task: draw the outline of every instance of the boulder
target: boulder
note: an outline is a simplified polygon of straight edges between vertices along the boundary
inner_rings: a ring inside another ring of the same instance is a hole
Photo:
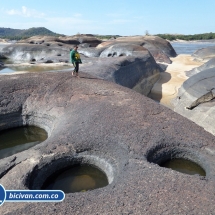
[[[27,39],[21,40],[17,43],[21,43],[38,44],[42,44],[51,46],[55,45],[54,46],[58,45],[59,46],[64,46],[65,44],[70,45],[79,45],[83,47],[95,47],[102,42],[102,41],[98,39],[92,35],[76,35],[72,36],[62,36],[58,37],[52,36],[34,36]]]
[[[91,48],[92,47],[95,47],[101,43],[102,43],[102,40],[99,39],[94,36],[89,34],[85,35],[86,34],[79,34],[81,35],[76,35],[72,36],[72,38],[78,40],[80,44],[89,44]]]
[[[145,53],[148,53],[148,50],[138,45],[131,44],[125,43],[120,43],[118,44],[117,44],[110,46],[107,48],[102,52],[101,51],[100,57],[113,57],[130,56],[138,56],[145,55]]]
[[[48,60],[46,59],[51,60],[54,62],[68,62],[69,58],[69,48],[54,47],[50,47],[45,45],[40,44],[36,45],[36,44],[16,43],[17,44],[12,44],[3,48],[1,52],[0,53],[0,59],[5,58],[7,58],[15,62],[33,62],[31,61],[42,63],[40,62],[45,62]]]
[[[48,139],[34,147],[1,160],[0,165],[0,172],[1,184],[8,190],[40,190],[46,179],[56,172],[75,163],[83,163],[96,166],[106,173],[109,185],[105,187],[84,192],[67,193],[63,202],[5,203],[0,209],[0,214],[129,214],[159,214],[163,213],[172,214],[213,214],[215,210],[214,188],[215,184],[215,164],[214,160],[215,150],[215,137],[185,118],[158,104],[146,97],[129,89],[110,82],[104,81],[83,73],[80,79],[73,77],[67,72],[59,72],[53,73],[48,72],[38,74],[34,73],[4,76],[0,76],[0,130],[25,125],[34,125],[44,128],[48,133]],[[181,157],[193,160],[203,167],[207,173],[206,177],[195,175],[191,176],[161,167],[156,162],[174,157]]]
[[[125,54],[130,52],[132,55],[128,56],[114,57],[86,58],[83,65],[81,65],[81,71],[92,75],[100,79],[108,80],[109,81],[114,82],[123,86],[133,89],[141,94],[148,95],[154,84],[156,83],[160,76],[161,69],[156,63],[154,59],[148,51],[142,47],[138,46],[138,51],[131,50],[127,49],[126,50],[115,48],[106,53],[111,53],[110,51],[118,51],[116,55],[120,55],[121,51]]]
[[[193,53],[192,56],[196,59],[194,60],[201,61],[207,61],[212,58],[215,57],[215,46],[211,46],[209,47],[200,49]]]
[[[0,61],[0,68],[4,67],[4,63]]]
[[[211,68],[202,71],[192,76],[184,82],[182,86],[179,90],[177,98],[174,101],[174,111],[180,114],[193,121],[197,124],[201,126],[206,130],[210,132],[215,136],[215,128],[214,124],[215,116],[215,105],[214,107],[215,101],[215,68]]]
[[[88,47],[84,48],[81,46],[79,46],[78,52],[82,54],[87,57],[99,57],[100,55],[106,48],[102,48]]]
[[[212,58],[208,61],[199,67],[193,69],[189,71],[184,72],[186,73],[186,76],[190,77],[202,71],[206,70],[210,68],[214,68],[215,66],[215,57],[213,58]]]
[[[159,37],[155,36],[133,36],[131,37],[120,37],[114,40],[110,40],[102,43],[98,45],[98,48],[105,47],[109,47],[116,44],[121,43],[126,44],[124,43],[131,44],[132,44],[145,47],[147,49],[148,49],[157,62],[160,62],[171,63],[171,61],[169,57],[175,57],[176,55],[176,53],[169,42]]]

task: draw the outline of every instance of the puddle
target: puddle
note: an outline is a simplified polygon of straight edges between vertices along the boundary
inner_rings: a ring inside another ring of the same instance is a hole
[[[49,177],[42,187],[43,190],[61,190],[65,192],[66,193],[83,192],[103,187],[109,185],[108,180],[106,175],[96,167],[89,165],[85,164],[87,165],[82,164],[84,165],[76,165],[66,169],[62,170],[59,172]]]
[[[70,71],[72,67],[72,66],[65,65],[49,66],[40,66],[36,65],[14,66],[8,66],[7,64],[7,67],[3,68],[0,70],[0,74],[6,74],[18,72],[40,72],[53,71],[51,72],[58,71]]]
[[[163,167],[169,168],[179,172],[191,175],[193,175],[197,174],[202,176],[206,176],[206,173],[202,167],[201,167],[197,164],[191,161],[183,159],[175,158],[176,159],[169,160],[161,164],[160,166]]]
[[[17,153],[28,149],[42,142],[47,139],[48,136],[46,131],[43,129],[38,127],[32,126],[27,126],[25,127],[21,127],[5,130],[0,132],[0,159],[10,156]]]

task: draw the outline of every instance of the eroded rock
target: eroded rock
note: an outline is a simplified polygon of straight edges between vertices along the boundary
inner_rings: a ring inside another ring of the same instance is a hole
[[[150,52],[157,62],[160,62],[171,63],[171,59],[170,61],[169,57],[174,57],[176,56],[176,52],[175,51],[172,47],[170,43],[163,39],[159,37],[155,36],[133,36],[131,37],[120,37],[114,40],[110,40],[102,43],[98,45],[98,48],[105,47],[109,47],[116,44],[121,43],[126,44],[124,43],[131,44],[141,46],[142,46],[149,50]]]
[[[83,73],[80,79],[73,77],[67,72],[47,73],[37,74],[33,73],[7,76],[0,76],[0,130],[21,125],[36,125],[47,130],[49,134],[48,140],[32,148],[7,158],[0,160],[0,168],[1,184],[8,190],[15,190],[35,188],[39,189],[46,179],[57,168],[63,167],[79,160],[100,167],[107,175],[109,179],[109,185],[99,189],[79,193],[67,194],[63,202],[57,203],[33,203],[25,202],[18,204],[5,203],[0,209],[0,214],[31,214],[35,213],[42,214],[121,214],[125,213],[144,214],[158,214],[164,211],[173,214],[212,214],[215,209],[214,189],[215,185],[214,146],[215,137],[205,131],[200,127],[183,117],[145,97],[129,89],[107,81],[99,80],[94,77]],[[154,163],[158,159],[167,156],[182,156],[199,162],[206,171],[206,177],[191,176],[161,167]]]
[[[174,111],[180,114],[193,121],[197,124],[203,127],[208,131],[215,135],[215,128],[213,124],[214,120],[215,110],[214,106],[215,102],[215,68],[211,68],[202,71],[192,76],[184,82],[182,86],[179,90],[178,95],[174,102]]]
[[[200,72],[208,69],[213,68],[215,67],[215,57],[212,58],[208,61],[202,65],[193,69],[189,71],[184,72],[186,73],[186,76],[190,77]]]
[[[211,46],[209,47],[200,49],[193,53],[192,55],[196,60],[201,61],[206,61],[210,59],[215,57],[215,46]]]

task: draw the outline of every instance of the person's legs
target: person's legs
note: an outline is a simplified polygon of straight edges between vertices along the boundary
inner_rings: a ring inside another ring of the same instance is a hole
[[[74,68],[72,72],[72,76],[74,76],[74,74],[76,71],[76,66],[75,61],[73,64]]]
[[[80,63],[76,62],[76,66],[75,69],[76,73],[76,77],[79,77],[78,73],[79,71],[79,64]]]

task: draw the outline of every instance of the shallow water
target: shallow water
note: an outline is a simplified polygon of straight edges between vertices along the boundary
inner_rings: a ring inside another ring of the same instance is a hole
[[[73,166],[66,170],[62,171],[56,175],[56,174],[52,176],[47,180],[42,188],[42,189],[47,190],[61,190],[65,192],[66,193],[83,192],[94,189],[103,187],[108,185],[108,181],[106,175],[101,171],[95,167],[88,165],[75,165],[77,166]]]
[[[163,167],[169,168],[179,172],[191,175],[193,175],[197,174],[202,176],[206,176],[206,174],[202,167],[201,167],[197,164],[191,161],[183,159],[178,159],[179,158],[175,159],[169,160],[168,161],[161,164],[160,166]]]
[[[0,132],[0,159],[10,156],[17,153],[28,149],[38,144],[47,139],[47,134],[45,130],[41,128],[33,126],[28,126],[26,127],[21,127],[10,129],[3,131]]]
[[[72,67],[66,65],[64,66],[65,65],[59,66],[42,66],[32,65],[22,66],[16,65],[18,66],[7,66],[7,67],[0,70],[0,74],[7,74],[17,72],[39,72],[52,71],[52,72],[60,70],[58,71],[68,71],[66,70],[70,71]]]

